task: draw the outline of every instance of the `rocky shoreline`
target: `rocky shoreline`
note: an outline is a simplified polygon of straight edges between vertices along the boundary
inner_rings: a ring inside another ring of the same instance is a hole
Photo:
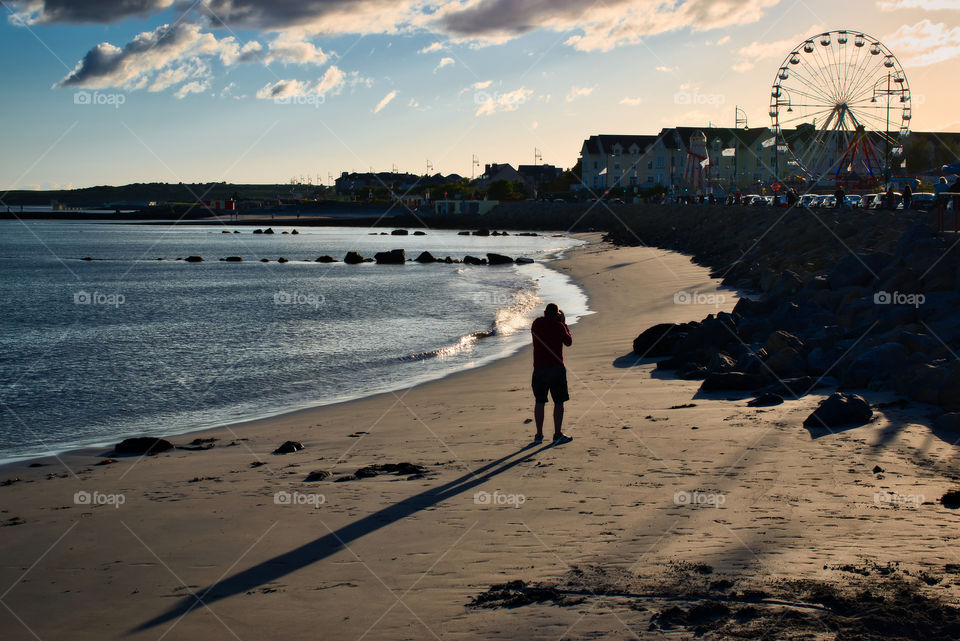
[[[940,407],[933,424],[944,429],[960,429],[960,262],[954,240],[932,229],[925,212],[816,212],[804,209],[747,211],[700,208],[701,220],[650,220],[607,234],[608,240],[621,245],[647,244],[693,254],[696,261],[710,267],[723,283],[758,296],[741,298],[732,313],[711,314],[701,322],[660,325],[644,330],[632,344],[637,357],[658,357],[657,369],[673,371],[680,379],[703,380],[701,392],[736,391],[766,396],[766,404],[778,402],[776,397],[797,398],[823,386],[843,390],[892,391],[904,399]],[[828,427],[869,422],[863,399],[853,394],[837,393],[827,402],[844,406],[829,420],[808,419],[807,425]]]

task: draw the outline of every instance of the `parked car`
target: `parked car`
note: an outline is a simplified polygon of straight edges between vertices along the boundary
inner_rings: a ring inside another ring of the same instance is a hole
[[[800,205],[804,207],[814,207],[817,199],[817,195],[813,194],[806,194],[801,197]]]
[[[925,210],[933,208],[936,201],[936,197],[934,193],[928,192],[918,192],[913,194],[911,208],[914,209],[920,209]]]
[[[861,205],[862,196],[854,194],[845,196],[845,203],[848,208],[859,208]]]

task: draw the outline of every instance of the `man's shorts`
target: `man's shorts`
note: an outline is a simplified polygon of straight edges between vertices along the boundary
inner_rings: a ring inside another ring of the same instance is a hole
[[[532,379],[532,386],[536,403],[546,403],[548,398],[548,390],[555,403],[563,403],[569,400],[569,396],[566,375],[566,370],[563,365],[553,366],[534,367]]]

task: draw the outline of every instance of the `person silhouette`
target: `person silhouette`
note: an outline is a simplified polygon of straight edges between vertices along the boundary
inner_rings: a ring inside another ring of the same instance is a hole
[[[548,303],[542,316],[534,320],[531,329],[533,344],[534,367],[532,379],[532,387],[535,399],[534,413],[536,428],[534,443],[543,442],[543,428],[545,408],[549,393],[554,403],[553,417],[554,421],[553,444],[569,443],[573,438],[562,433],[562,425],[564,413],[564,404],[569,398],[565,364],[563,358],[563,345],[572,346],[572,336],[566,324],[564,314],[555,303]]]

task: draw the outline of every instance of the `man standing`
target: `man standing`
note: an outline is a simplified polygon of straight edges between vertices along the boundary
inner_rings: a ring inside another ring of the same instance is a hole
[[[564,435],[561,429],[564,412],[564,404],[569,398],[563,355],[563,345],[572,346],[572,337],[565,322],[565,316],[555,303],[550,303],[545,307],[544,315],[533,322],[531,330],[533,340],[534,368],[532,379],[532,386],[535,398],[535,421],[536,427],[535,444],[543,442],[543,425],[548,391],[554,402],[554,427],[553,444],[563,444],[572,441],[572,437]]]

